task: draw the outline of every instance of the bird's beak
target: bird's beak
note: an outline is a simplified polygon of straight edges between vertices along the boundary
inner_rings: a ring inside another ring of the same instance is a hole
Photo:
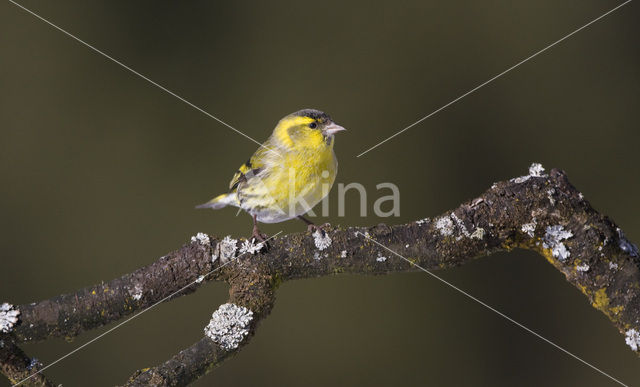
[[[323,134],[330,136],[338,132],[347,130],[345,128],[337,124],[332,122],[332,123],[326,126],[323,130]]]

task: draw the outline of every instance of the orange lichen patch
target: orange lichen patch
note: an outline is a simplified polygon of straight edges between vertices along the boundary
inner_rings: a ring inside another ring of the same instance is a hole
[[[517,247],[520,247],[528,249],[530,248],[527,246],[520,246],[522,245],[518,243],[510,240],[507,240],[501,244],[501,248],[505,249],[508,252],[512,250]]]
[[[594,292],[574,279],[571,282],[584,294],[592,301],[592,306],[601,311],[613,321],[619,321],[621,312],[625,311],[623,305],[612,305],[606,287],[601,288]],[[553,255],[552,249],[543,247],[540,238],[531,238],[533,239],[520,240],[512,242],[505,242],[503,247],[517,247],[537,252],[543,256],[547,261],[566,275],[570,275],[566,271],[564,265],[556,259]],[[577,261],[572,269],[576,270],[581,261]],[[598,282],[602,277],[596,276],[595,280]]]
[[[576,285],[582,293],[588,296],[589,296],[588,290],[587,290],[586,286],[585,286],[581,284],[577,283]]]
[[[606,293],[606,288],[602,288],[595,292],[593,296],[593,301],[592,305],[596,308],[606,313],[607,313],[608,308],[609,304],[609,299]]]
[[[519,247],[537,252],[542,255],[545,259],[555,267],[561,269],[562,266],[558,260],[553,256],[553,252],[551,248],[546,248],[542,247],[542,240],[539,238],[533,238],[526,241],[520,241],[518,248]]]
[[[534,238],[522,239],[518,238],[514,240],[509,239],[502,243],[501,247],[508,251],[518,248],[524,249],[536,252],[540,254],[550,263],[559,269],[561,266],[558,262],[553,256],[552,249],[542,247],[542,242],[540,238]]]
[[[610,309],[612,313],[617,315],[617,314],[621,313],[624,309],[624,306],[620,305],[619,306],[611,307]]]
[[[552,249],[546,248],[548,249],[542,248],[541,248],[538,250],[541,255],[543,255],[548,262],[555,266],[559,265],[558,264],[557,260],[553,257]]]
[[[620,313],[624,310],[624,305],[611,306],[610,299],[606,291],[607,287],[600,289],[593,294],[593,300],[592,304],[595,308],[600,310],[606,315],[613,321],[617,321]]]

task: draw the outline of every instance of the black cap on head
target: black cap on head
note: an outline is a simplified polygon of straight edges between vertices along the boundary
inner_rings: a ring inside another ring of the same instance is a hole
[[[309,117],[319,121],[324,122],[332,121],[331,117],[327,114],[321,111],[314,109],[303,109],[291,114],[295,116]]]

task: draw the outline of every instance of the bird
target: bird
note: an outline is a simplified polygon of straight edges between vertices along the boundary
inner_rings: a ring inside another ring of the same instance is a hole
[[[286,116],[277,123],[271,135],[235,173],[229,184],[229,191],[217,196],[196,208],[220,209],[229,206],[237,207],[249,214],[253,221],[252,238],[266,244],[267,235],[260,232],[258,223],[277,223],[297,218],[305,222],[309,231],[321,230],[324,235],[326,224],[317,226],[303,215],[327,196],[336,178],[338,163],[334,151],[334,135],[347,129],[335,123],[329,115],[316,109],[302,109]]]

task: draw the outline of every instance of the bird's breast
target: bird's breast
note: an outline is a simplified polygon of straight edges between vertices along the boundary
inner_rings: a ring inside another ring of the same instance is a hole
[[[242,202],[241,206],[251,213],[257,213],[260,218],[264,218],[263,222],[269,222],[266,217],[273,215],[280,221],[292,218],[307,212],[328,194],[334,182],[337,172],[337,161],[331,148],[325,151],[285,152],[279,162],[268,167],[258,175],[256,179],[252,179],[239,187],[239,196]]]

